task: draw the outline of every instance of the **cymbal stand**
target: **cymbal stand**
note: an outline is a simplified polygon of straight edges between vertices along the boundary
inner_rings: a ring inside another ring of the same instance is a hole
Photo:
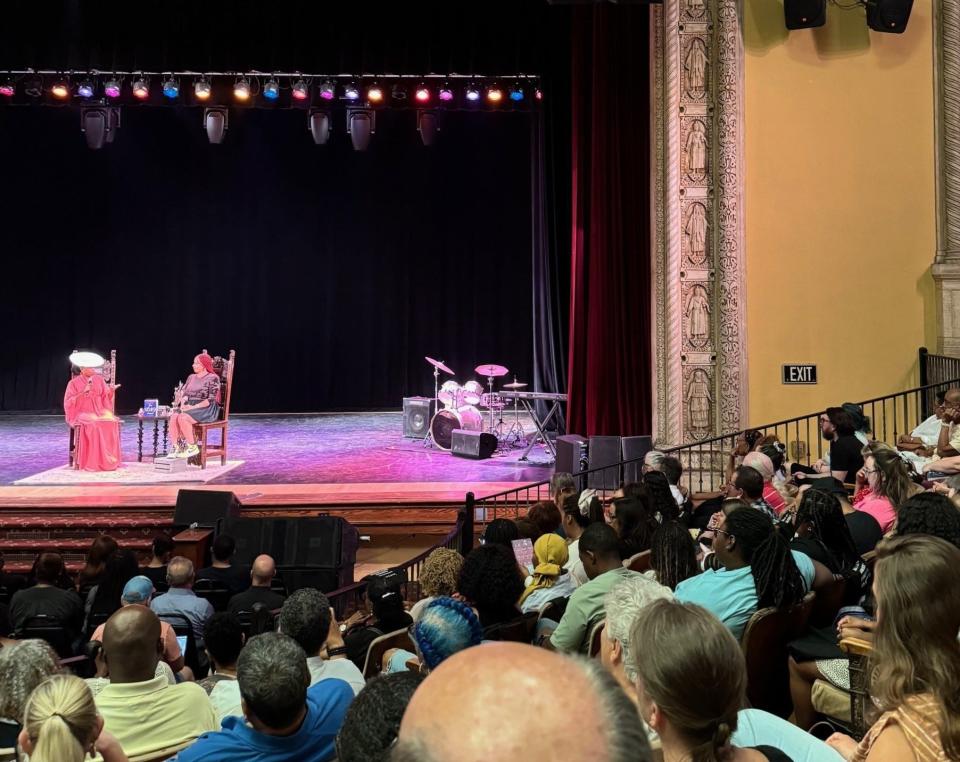
[[[434,386],[435,384],[434,396],[431,401],[427,435],[424,439],[423,447],[434,447],[434,441],[430,424],[437,409],[438,411],[439,400],[438,396],[439,386],[438,380],[439,374],[439,370],[437,366],[433,366]]]
[[[493,408],[488,406],[489,418],[490,416],[489,425],[489,432],[495,434],[494,413]],[[487,376],[490,398],[493,398],[494,376]]]
[[[507,433],[506,438],[513,439],[512,444],[517,447],[522,447],[525,440],[525,432],[519,416],[519,398],[514,397],[514,407],[515,419]]]

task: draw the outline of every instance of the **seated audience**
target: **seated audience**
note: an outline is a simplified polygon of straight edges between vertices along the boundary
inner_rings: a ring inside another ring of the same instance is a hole
[[[101,535],[92,541],[91,546],[88,551],[84,566],[77,575],[76,584],[77,589],[81,595],[85,596],[90,587],[98,583],[106,568],[106,562],[118,552],[119,547],[115,539],[107,535]]]
[[[900,507],[897,513],[896,536],[922,534],[940,538],[960,548],[960,511],[947,497],[929,492],[922,492],[906,500]]]
[[[324,594],[312,588],[302,588],[287,598],[281,609],[278,620],[278,629],[295,640],[306,654],[306,661],[310,676],[310,686],[328,679],[339,679],[349,684],[356,695],[364,686],[364,678],[360,668],[348,658],[349,654],[329,601]]]
[[[58,656],[45,641],[31,638],[0,649],[0,748],[10,748],[15,747],[24,722],[24,714],[28,698],[34,689],[50,677],[61,672]]]
[[[856,475],[857,490],[853,502],[854,508],[875,517],[885,535],[892,528],[896,521],[896,508],[907,499],[922,490],[912,480],[907,466],[894,449],[880,442],[874,442],[863,448],[864,465],[861,472]]]
[[[584,653],[588,652],[591,626],[602,618],[604,597],[612,587],[622,580],[642,576],[625,568],[620,560],[619,543],[616,533],[612,527],[601,523],[593,523],[585,530],[580,541],[580,554],[589,581],[575,590],[571,595],[565,611],[558,625],[542,643],[545,647],[555,650],[574,653]]]
[[[760,446],[760,443],[763,438],[763,433],[758,430],[754,429],[744,431],[738,436],[733,450],[729,453],[725,470],[725,483],[728,484],[732,482],[736,468],[741,465],[745,456]]]
[[[520,518],[514,522],[518,535],[518,539],[530,539],[532,543],[539,537],[541,533],[537,525],[527,518]],[[511,547],[507,549],[512,549],[512,545]]]
[[[204,734],[189,748],[181,752],[176,759],[180,762],[322,762],[335,758],[335,740],[354,694],[349,685],[338,679],[324,680],[310,687],[310,674],[303,651],[292,637],[279,633],[266,633],[251,638],[241,652],[237,666],[237,679],[241,696],[244,717],[231,716],[224,719],[221,731]]]
[[[412,619],[405,609],[403,596],[401,590],[401,583],[393,574],[371,574],[367,582],[366,597],[370,605],[370,612],[359,612],[347,620],[343,639],[347,657],[363,672],[369,647],[377,637],[410,627]]]
[[[462,602],[451,598],[437,598],[428,605],[418,620],[412,625],[410,633],[415,645],[416,653],[401,649],[389,649],[383,656],[384,672],[399,672],[409,669],[411,664],[416,663],[419,671],[424,673],[435,669],[443,660],[464,649],[482,643],[483,630],[477,617],[471,608]]]
[[[811,468],[795,463],[791,466],[791,474],[800,481],[811,475],[828,475],[842,482],[853,483],[857,473],[864,465],[862,452],[863,444],[855,434],[855,425],[850,413],[840,407],[831,407],[821,414],[819,420],[822,436],[830,442],[829,453],[823,458],[816,461]]]
[[[576,586],[567,570],[568,556],[566,540],[556,534],[544,534],[535,543],[533,556],[534,570],[529,584],[521,596],[519,601],[522,612],[538,611],[551,600],[568,597],[572,593]]]
[[[32,618],[42,614],[54,617],[65,629],[71,642],[76,639],[82,629],[83,615],[82,601],[74,590],[64,590],[56,586],[64,570],[63,557],[58,553],[41,553],[34,569],[36,584],[32,587],[20,590],[13,595],[10,602],[9,613],[10,621],[15,633],[19,632]]]
[[[576,482],[570,473],[562,472],[555,472],[550,479],[550,493],[552,502],[558,511],[562,511],[566,499],[571,495],[576,495],[578,491]]]
[[[697,547],[688,530],[677,521],[670,521],[662,524],[654,534],[651,546],[651,568],[645,575],[673,591],[679,583],[699,573],[700,569],[697,559]]]
[[[761,512],[772,520],[777,522],[777,514],[772,507],[764,498],[765,483],[761,473],[755,468],[749,465],[742,465],[735,470],[734,477],[726,492],[727,498],[738,498],[742,499],[755,509]]]
[[[151,557],[147,565],[141,569],[141,574],[149,578],[153,583],[155,590],[166,590],[167,584],[166,578],[167,574],[167,565],[173,555],[174,545],[172,539],[166,535],[158,535],[153,540]]]
[[[858,404],[849,402],[844,402],[841,406],[851,417],[854,429],[854,434],[860,441],[863,445],[867,445],[870,441],[871,425],[870,418],[864,414],[862,406]]]
[[[85,614],[83,632],[88,635],[98,622],[102,623],[121,606],[121,596],[125,586],[132,578],[138,575],[139,568],[135,554],[129,550],[120,550],[106,562],[104,571],[98,583],[89,588],[85,602]]]
[[[7,594],[11,596],[16,592],[27,585],[27,580],[23,575],[10,573],[4,570],[5,561],[3,552],[0,550],[0,587],[6,590]]]
[[[165,678],[155,676],[162,647],[159,618],[149,609],[138,604],[122,607],[106,622],[103,644],[104,658],[109,669],[110,681],[96,696],[97,707],[105,722],[105,727],[118,741],[128,756],[146,759],[163,759],[187,746],[204,732],[216,729],[218,724],[214,710],[204,690],[195,683],[187,682],[170,685]]]
[[[89,677],[84,680],[95,698],[110,682],[109,668],[105,660],[101,641],[91,640],[83,647],[84,654],[93,662],[95,673],[93,677]],[[154,673],[154,677],[161,678],[168,684],[173,685],[177,684],[177,677],[168,664],[161,659],[157,662],[157,666]],[[192,672],[185,668],[182,676],[189,674],[192,680]]]
[[[773,479],[775,472],[774,464],[770,457],[761,451],[750,452],[744,459],[743,466],[753,468],[762,478],[762,491],[760,497],[773,511],[778,518],[786,509],[786,503],[783,497],[773,483]]]
[[[739,640],[749,619],[758,608],[771,607],[787,609],[800,602],[813,584],[815,573],[813,562],[802,553],[792,554],[788,544],[767,515],[751,508],[739,508],[726,515],[716,529],[712,547],[723,568],[707,570],[678,584],[674,592],[678,600],[702,605],[722,621]]]
[[[941,417],[943,413],[946,390],[940,390],[936,392],[933,413],[908,434],[900,434],[897,443],[897,449],[906,452],[910,452],[922,457],[933,455],[938,442],[941,429]]]
[[[618,536],[618,551],[622,561],[629,562],[635,555],[650,549],[653,535],[658,527],[649,495],[644,488],[642,496],[617,498],[613,502],[613,518],[610,524]]]
[[[836,733],[827,742],[850,761],[914,760],[929,762],[960,758],[960,644],[956,635],[960,629],[960,587],[956,584],[960,550],[942,539],[921,535],[907,535],[878,544],[874,583],[877,611],[869,694],[883,713],[859,743],[848,736]]]
[[[197,647],[204,648],[204,626],[214,612],[213,606],[206,600],[197,596],[192,589],[194,578],[194,565],[188,558],[177,556],[168,563],[167,578],[169,588],[167,592],[156,597],[150,602],[150,608],[160,617],[175,615],[186,618],[192,628]]]
[[[437,548],[428,555],[419,574],[420,592],[423,597],[414,604],[410,611],[411,618],[416,621],[423,609],[435,598],[451,596],[456,592],[460,571],[463,565],[463,557],[456,550],[445,548]]]
[[[655,449],[647,452],[644,456],[641,468],[641,474],[651,471],[655,471],[659,470],[663,459],[667,455],[663,452]]]
[[[596,660],[576,659],[522,644],[505,642],[467,649],[447,660],[416,689],[401,722],[398,743],[390,758],[395,762],[438,760],[465,762],[525,759],[536,755],[537,743],[551,747],[539,755],[546,758],[600,762],[648,762],[651,758],[650,748],[636,708]]]
[[[550,533],[555,533],[560,529],[561,523],[561,513],[554,502],[540,502],[533,505],[530,509],[526,518],[530,522],[536,527],[537,533],[537,537]]]
[[[520,535],[516,523],[508,519],[498,518],[490,522],[486,527],[480,539],[480,545],[500,545],[504,547],[512,553],[512,540],[519,539]]]
[[[418,672],[403,671],[397,673],[381,675],[369,682],[349,707],[336,741],[336,755],[338,762],[366,762],[388,760],[393,746],[398,736],[401,720],[414,693],[426,675]]]
[[[510,621],[520,616],[518,601],[524,590],[523,580],[513,553],[498,545],[485,545],[474,549],[465,557],[458,581],[458,594],[475,609],[484,628]]]
[[[57,675],[41,683],[31,694],[24,713],[24,726],[19,736],[19,745],[32,762],[84,762],[88,755],[99,755],[103,762],[127,762],[127,757],[117,740],[104,729],[104,719],[98,715],[92,694],[82,679],[72,675]]]
[[[251,582],[250,573],[246,567],[233,564],[231,560],[236,548],[236,543],[233,537],[225,534],[219,534],[212,544],[213,561],[211,566],[201,569],[196,575],[197,580],[211,580],[224,586],[233,594],[242,592],[250,586]]]
[[[562,528],[564,534],[568,541],[567,549],[568,553],[567,569],[576,585],[584,584],[588,579],[579,558],[579,540],[587,526],[594,522],[603,521],[603,508],[594,490],[584,490],[579,496],[574,494],[567,497],[563,507]]]
[[[276,566],[273,558],[265,553],[256,557],[250,572],[250,586],[246,591],[233,595],[230,599],[227,610],[235,614],[241,611],[253,611],[255,605],[259,604],[271,611],[283,606],[284,596],[271,590],[272,581],[276,575]]]
[[[236,615],[228,612],[220,612],[214,614],[207,623],[205,630],[205,648],[211,667],[211,674],[197,683],[207,692],[219,723],[227,716],[243,716],[239,688],[237,682],[237,661],[244,644],[245,639],[241,624]]]
[[[657,521],[672,520],[679,518],[680,512],[680,506],[671,487],[677,485],[671,485],[667,477],[667,472],[664,468],[670,469],[669,461],[677,459],[665,458],[661,463],[661,469],[657,471],[651,471],[642,475],[642,482],[649,496],[651,513]]]
[[[671,493],[681,513],[685,513],[692,509],[692,503],[689,496],[680,483],[683,472],[683,467],[681,462],[678,458],[671,456],[664,456],[659,469],[665,476],[670,487]]]

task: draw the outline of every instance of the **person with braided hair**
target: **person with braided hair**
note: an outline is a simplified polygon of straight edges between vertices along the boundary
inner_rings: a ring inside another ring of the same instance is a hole
[[[698,574],[700,570],[697,559],[697,548],[688,530],[676,521],[669,521],[661,525],[654,534],[651,547],[651,570],[644,574],[673,591],[679,583]]]
[[[717,616],[739,640],[750,617],[760,608],[770,607],[788,609],[802,600],[806,592],[812,588],[816,573],[813,562],[802,553],[791,551],[786,540],[775,527],[772,520],[763,513],[751,508],[738,508],[725,516],[715,532],[713,547],[722,568],[707,570],[678,584],[675,593],[678,600],[702,605]]]
[[[418,660],[420,672],[429,672],[450,656],[466,648],[480,644],[483,638],[483,629],[475,612],[465,603],[449,597],[440,597],[433,600],[424,610],[420,617],[409,629],[416,648],[417,654],[401,649],[391,649],[383,656],[387,672],[403,672],[411,660]]]
[[[103,762],[127,762],[128,758],[115,738],[104,729],[104,719],[98,715],[91,691],[82,679],[73,675],[63,674],[53,676],[38,686],[30,696],[25,708],[24,725],[18,740],[23,751],[30,755],[31,762],[83,762],[88,753],[101,755]]]

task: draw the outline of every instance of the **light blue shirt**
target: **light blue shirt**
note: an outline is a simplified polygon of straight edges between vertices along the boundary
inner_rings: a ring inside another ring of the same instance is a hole
[[[750,708],[739,710],[737,718],[737,729],[731,737],[731,743],[737,747],[771,746],[784,752],[796,762],[841,762],[844,758],[831,747],[789,722],[764,711]]]
[[[198,648],[203,647],[204,643],[203,636],[206,623],[214,612],[213,606],[206,599],[200,598],[190,589],[182,588],[170,588],[168,592],[160,595],[152,600],[150,607],[159,618],[163,619],[165,615],[176,614],[183,616],[190,622]]]

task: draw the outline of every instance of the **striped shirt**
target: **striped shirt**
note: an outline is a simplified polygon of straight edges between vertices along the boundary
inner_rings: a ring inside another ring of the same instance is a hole
[[[904,704],[894,710],[885,712],[869,730],[861,742],[850,762],[864,762],[877,738],[884,729],[893,724],[898,725],[905,736],[918,762],[949,762],[940,740],[938,723],[940,718],[940,705],[931,694],[908,696]]]

